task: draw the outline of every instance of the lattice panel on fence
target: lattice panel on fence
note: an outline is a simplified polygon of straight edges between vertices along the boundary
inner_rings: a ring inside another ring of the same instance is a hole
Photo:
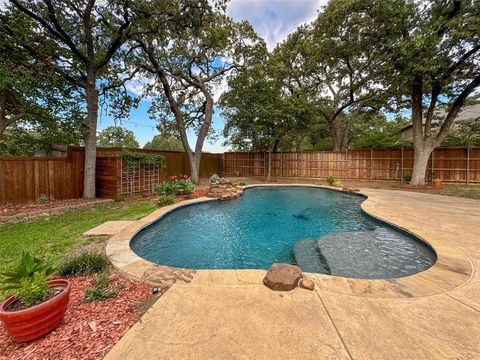
[[[126,195],[131,196],[138,193],[154,193],[156,185],[161,182],[161,166],[157,165],[152,165],[142,164],[132,169],[128,169],[123,162],[122,166],[121,187],[121,195]]]

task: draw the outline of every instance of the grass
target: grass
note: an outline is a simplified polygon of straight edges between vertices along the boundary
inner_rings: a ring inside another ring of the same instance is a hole
[[[112,203],[85,210],[77,210],[61,215],[52,216],[47,219],[42,219],[26,222],[8,223],[0,226],[0,271],[8,267],[11,262],[16,260],[24,249],[38,255],[43,255],[48,257],[57,256],[64,256],[71,248],[89,242],[82,234],[88,230],[110,220],[133,220],[138,219],[152,212],[155,208],[155,204],[151,201],[149,202],[121,203]]]

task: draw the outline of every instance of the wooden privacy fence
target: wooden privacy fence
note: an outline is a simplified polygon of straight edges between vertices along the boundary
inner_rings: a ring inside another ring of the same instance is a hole
[[[168,176],[182,174],[190,174],[190,167],[186,153],[182,152],[149,150],[137,149],[129,149],[130,151],[157,154],[164,156],[166,160],[164,167],[148,165],[142,165],[132,171],[127,171],[121,156],[122,148],[102,148],[97,151],[96,181],[97,196],[114,198],[131,195],[139,193],[154,193],[157,184],[165,180]],[[200,177],[208,177],[217,172],[221,172],[221,154],[202,153],[200,172]]]
[[[271,177],[323,178],[330,176],[342,179],[375,180],[394,180],[401,181],[405,173],[413,171],[413,148],[402,148],[404,149],[380,150],[375,149],[361,150],[352,150],[341,152],[333,152],[271,153]],[[426,175],[427,179],[439,178],[446,182],[469,183],[480,183],[480,148],[435,148],[430,159]],[[269,153],[250,153],[230,152],[224,154],[222,161],[225,174],[229,176],[257,176],[264,177],[268,175]]]
[[[79,198],[83,195],[84,149],[80,147],[68,147],[62,157],[0,157],[0,204],[17,204],[36,201],[44,194],[55,200]],[[137,151],[160,154],[166,157],[165,167],[161,168],[149,166],[142,166],[137,169],[132,178],[125,176],[121,156],[122,148],[97,148],[96,178],[97,196],[114,198],[139,193],[150,193],[154,191],[156,185],[170,175],[189,174],[190,170],[186,154],[181,152],[129,149],[133,151]],[[200,172],[200,177],[208,177],[215,172],[221,172],[221,154],[203,153]]]

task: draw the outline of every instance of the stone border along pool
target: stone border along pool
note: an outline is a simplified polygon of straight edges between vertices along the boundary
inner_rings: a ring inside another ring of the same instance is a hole
[[[406,277],[391,279],[359,279],[347,278],[323,274],[305,273],[313,278],[318,289],[324,291],[355,296],[390,298],[403,298],[422,297],[445,293],[465,284],[470,280],[474,273],[472,262],[468,256],[456,246],[447,241],[431,236],[422,237],[410,230],[384,219],[375,206],[376,202],[375,195],[368,195],[362,192],[350,192],[349,193],[367,198],[360,207],[366,214],[387,225],[416,238],[431,247],[437,256],[437,262],[426,270]],[[154,285],[192,284],[211,285],[262,285],[266,270],[195,270],[155,264],[140,257],[133,252],[128,244],[140,230],[158,220],[166,214],[176,209],[193,204],[208,201],[219,201],[215,199],[203,197],[195,199],[182,201],[176,204],[158,209],[149,215],[130,224],[108,240],[106,248],[106,253],[113,265],[125,276],[134,280],[145,281]],[[242,188],[265,187],[271,186],[310,187],[321,188],[337,191],[343,190],[327,186],[307,184],[263,184],[246,186]]]

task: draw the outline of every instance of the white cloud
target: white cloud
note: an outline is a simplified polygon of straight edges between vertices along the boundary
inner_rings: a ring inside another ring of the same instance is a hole
[[[282,41],[301,24],[307,23],[315,19],[318,11],[322,6],[327,4],[327,0],[231,0],[228,5],[227,12],[233,19],[238,21],[246,19],[252,24],[257,33],[265,39],[269,50],[272,50],[278,43]]]

